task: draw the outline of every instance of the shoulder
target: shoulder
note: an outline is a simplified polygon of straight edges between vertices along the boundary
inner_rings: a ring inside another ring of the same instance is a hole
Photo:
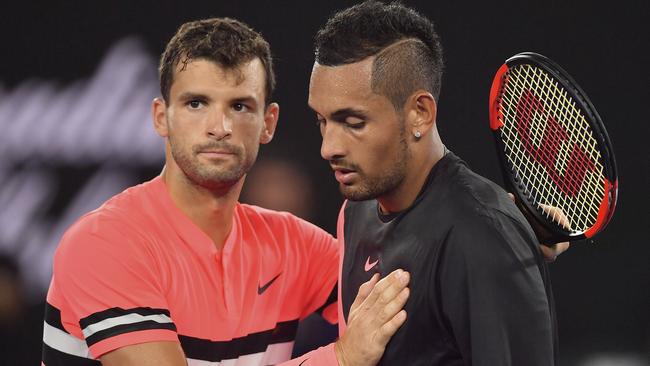
[[[446,183],[448,192],[444,199],[444,206],[450,220],[450,234],[449,239],[454,241],[454,246],[468,255],[475,256],[479,259],[484,255],[492,254],[496,251],[520,252],[519,257],[529,257],[536,247],[536,240],[533,232],[523,215],[503,189],[492,181],[475,173],[461,161],[449,175]]]
[[[144,210],[147,190],[145,185],[139,185],[130,188],[114,196],[108,200],[100,207],[82,216],[65,231],[55,254],[55,262],[60,261],[72,262],[77,261],[87,261],[92,258],[101,258],[101,254],[118,253],[125,257],[138,251],[142,250],[140,243],[148,236],[146,227],[151,227],[147,222],[152,220]]]
[[[478,225],[486,225],[490,227],[499,222],[507,222],[517,225],[528,227],[526,220],[504,189],[495,183],[471,170],[462,160],[458,159],[457,163],[453,164],[444,183],[447,191],[444,200],[448,203],[444,206],[454,214],[456,220],[469,221]]]
[[[253,205],[245,204],[238,204],[236,214],[239,220],[258,229],[265,227],[275,235],[278,236],[283,234],[287,235],[291,238],[313,239],[315,237],[321,237],[333,240],[332,236],[324,230],[317,226],[288,212],[272,210]]]

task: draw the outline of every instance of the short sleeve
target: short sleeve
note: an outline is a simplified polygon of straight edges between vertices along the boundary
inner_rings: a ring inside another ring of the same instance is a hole
[[[59,311],[63,330],[85,341],[92,355],[96,358],[105,353],[127,345],[157,341],[178,341],[177,335],[160,280],[160,271],[154,256],[149,252],[145,237],[139,234],[136,228],[129,224],[109,219],[87,217],[66,232],[55,255],[53,279],[48,297],[48,305]]]
[[[438,284],[443,315],[450,328],[451,334],[467,365],[554,365],[554,322],[542,272],[539,267],[545,265],[540,259],[534,240],[520,226],[506,218],[496,219],[489,217],[470,217],[453,229],[444,244]]]

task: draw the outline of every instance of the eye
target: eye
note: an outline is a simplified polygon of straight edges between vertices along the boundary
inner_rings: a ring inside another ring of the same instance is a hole
[[[365,125],[367,123],[363,122],[358,122],[356,123],[348,123],[345,125],[349,128],[354,129],[362,129]]]
[[[243,112],[248,110],[249,109],[245,104],[241,103],[234,103],[232,107],[235,111],[239,112]]]
[[[366,123],[365,119],[363,119],[359,117],[353,116],[349,116],[351,117],[346,118],[344,122],[346,127],[357,130],[361,129],[364,127]]]
[[[202,107],[203,106],[203,102],[199,100],[191,100],[187,102],[187,104],[190,108],[191,109],[198,109]]]

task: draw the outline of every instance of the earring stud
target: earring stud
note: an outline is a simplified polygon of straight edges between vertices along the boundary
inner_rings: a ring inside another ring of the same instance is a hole
[[[415,138],[418,139],[421,137],[421,133],[420,131],[416,131],[414,134]]]

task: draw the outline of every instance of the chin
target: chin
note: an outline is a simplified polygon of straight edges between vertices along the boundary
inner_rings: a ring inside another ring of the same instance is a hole
[[[356,188],[349,186],[340,185],[339,189],[343,197],[351,201],[362,201],[372,199],[376,197],[376,196],[366,190],[362,188]]]

